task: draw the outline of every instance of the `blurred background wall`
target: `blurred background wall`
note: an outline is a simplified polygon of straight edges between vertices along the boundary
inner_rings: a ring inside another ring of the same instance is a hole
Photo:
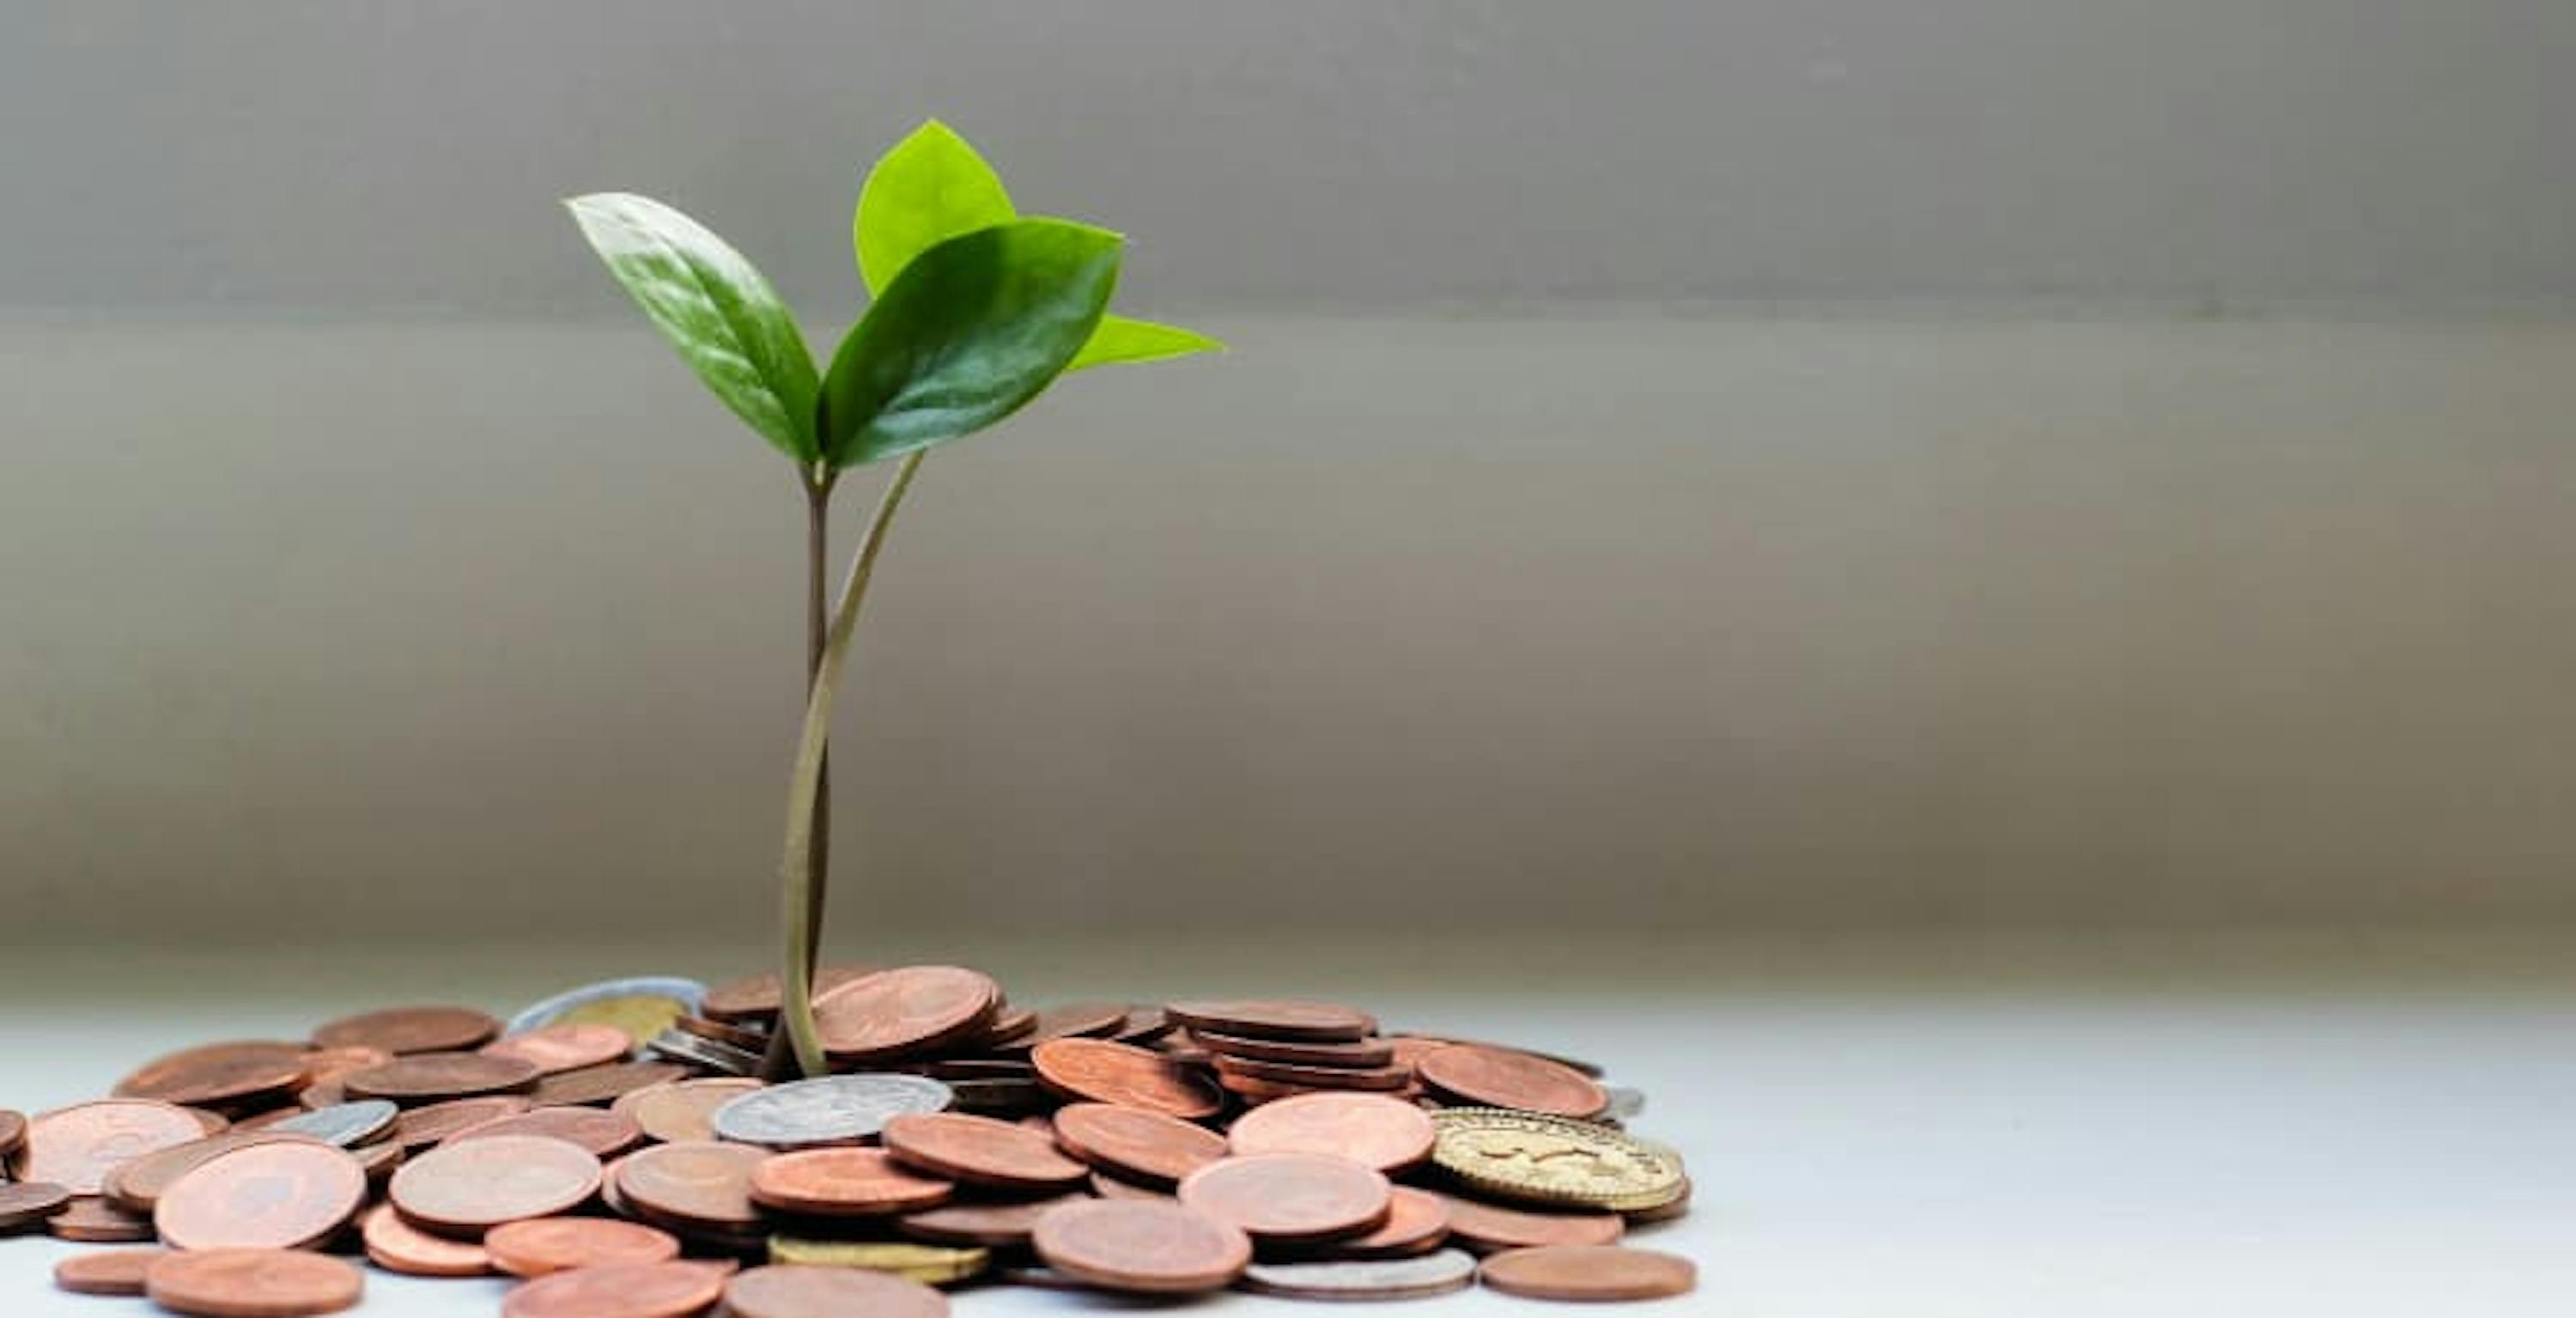
[[[584,249],[554,199],[599,187],[651,192],[696,214],[759,261],[829,344],[861,306],[844,231],[861,164],[927,114],[949,119],[996,160],[1025,208],[1100,218],[1135,235],[1121,308],[1223,333],[1229,357],[1072,379],[1023,418],[931,460],[880,577],[839,744],[844,920],[871,928],[1536,930],[1610,934],[1829,925],[1933,927],[2550,922],[2576,916],[2576,519],[2575,8],[2554,0],[2009,0],[1540,3],[333,4],[13,0],[0,14],[0,901],[13,942],[322,934],[762,931],[802,658],[798,502],[789,471],[700,391]],[[844,493],[843,552],[872,479]]]

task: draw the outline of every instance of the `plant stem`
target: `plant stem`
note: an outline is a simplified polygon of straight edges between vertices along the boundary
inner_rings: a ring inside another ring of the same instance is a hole
[[[806,541],[806,674],[808,696],[823,653],[827,620],[826,570],[829,502],[839,474],[820,465],[799,471],[807,502]],[[832,795],[828,759],[823,768],[812,812],[812,841],[805,920],[808,931],[807,964],[818,965],[822,915],[827,902]],[[796,1062],[785,1031],[774,1032],[761,1065],[762,1078],[774,1081],[792,1077]]]
[[[901,460],[866,527],[812,669],[808,705],[791,780],[781,872],[787,928],[780,1033],[788,1038],[798,1067],[808,1076],[823,1075],[828,1068],[814,1019],[811,989],[822,911],[822,888],[815,871],[817,803],[826,771],[826,755],[831,718],[839,680],[874,566],[926,451],[918,449]]]

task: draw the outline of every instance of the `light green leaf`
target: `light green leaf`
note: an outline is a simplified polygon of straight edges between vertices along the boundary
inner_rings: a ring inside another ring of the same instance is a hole
[[[1067,368],[1068,372],[1101,365],[1145,363],[1201,353],[1225,351],[1225,345],[1217,339],[1177,326],[1111,315],[1104,317],[1096,331]]]
[[[1018,216],[997,173],[962,137],[936,119],[927,121],[880,158],[865,181],[852,221],[854,247],[863,282],[872,296],[881,293],[913,259],[939,243],[972,231],[1014,221]]]
[[[814,362],[790,311],[757,269],[735,249],[687,216],[654,200],[630,194],[600,193],[567,199],[566,205],[599,257],[714,394],[774,447],[804,465],[817,460],[820,450],[813,427],[818,384]]]
[[[819,411],[823,454],[834,469],[869,463],[947,442],[998,422],[1032,399],[1066,368],[1097,327],[1114,290],[1124,239],[1109,231],[1061,220],[1033,219],[980,229],[936,244],[906,265],[843,341],[825,376]]]

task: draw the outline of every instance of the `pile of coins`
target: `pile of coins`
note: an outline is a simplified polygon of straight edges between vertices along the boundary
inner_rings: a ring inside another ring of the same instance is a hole
[[[139,1246],[66,1258],[54,1278],[68,1292],[147,1296],[177,1314],[288,1318],[355,1307],[366,1289],[361,1265],[415,1276],[520,1278],[501,1302],[504,1318],[927,1317],[949,1311],[941,1286],[1015,1284],[1168,1297],[1225,1289],[1330,1300],[1407,1298],[1481,1285],[1522,1296],[1572,1300],[1652,1299],[1689,1292],[1696,1278],[1687,1259],[1619,1244],[1631,1225],[1679,1215],[1690,1192],[1678,1153],[1625,1132],[1643,1096],[1602,1085],[1589,1064],[1492,1044],[1396,1033],[1351,1006],[1293,1000],[1014,1007],[991,977],[962,967],[834,968],[818,978],[816,1016],[835,1074],[772,1084],[757,1079],[781,1003],[774,976],[709,988],[675,977],[618,981],[557,996],[505,1023],[471,1008],[410,1006],[326,1022],[306,1041],[209,1043],[143,1065],[103,1099],[29,1117],[0,1110],[0,1229]]]

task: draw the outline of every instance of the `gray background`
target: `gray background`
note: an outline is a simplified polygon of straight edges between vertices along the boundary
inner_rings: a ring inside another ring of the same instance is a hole
[[[753,942],[765,927],[798,678],[797,505],[788,472],[702,393],[602,275],[553,201],[593,187],[644,190],[693,210],[776,276],[827,344],[859,307],[843,228],[862,162],[932,112],[984,146],[1027,208],[1103,219],[1136,235],[1121,307],[1201,322],[1235,342],[1225,359],[1075,379],[1021,420],[932,461],[882,575],[842,734],[842,931],[853,941],[983,929],[1528,931],[1691,938],[1719,928],[2545,922],[2576,915],[2571,484],[2576,292],[2576,8],[2543,0],[1600,4],[18,4],[0,6],[0,400],[0,894],[19,938],[142,941],[422,930],[527,937],[684,931]]]

